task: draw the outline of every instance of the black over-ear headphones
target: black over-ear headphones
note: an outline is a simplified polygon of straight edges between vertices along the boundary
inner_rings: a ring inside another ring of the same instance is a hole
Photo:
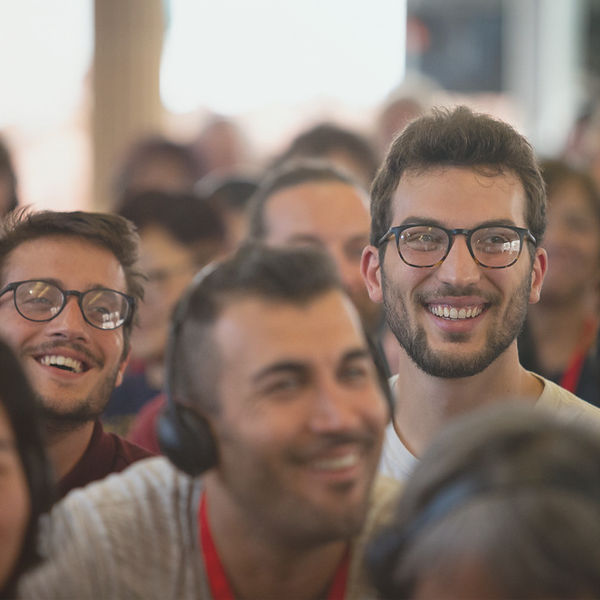
[[[162,452],[179,469],[192,476],[197,476],[216,466],[218,462],[218,452],[216,443],[207,419],[191,407],[181,403],[177,397],[179,372],[179,358],[177,350],[177,342],[189,310],[192,296],[207,275],[214,270],[214,265],[209,265],[200,271],[175,308],[172,318],[168,340],[166,358],[166,385],[167,407],[157,422],[157,432],[158,442]]]
[[[189,310],[192,297],[207,275],[214,270],[215,266],[211,264],[200,271],[175,308],[171,322],[166,355],[166,385],[167,407],[159,419],[157,426],[158,442],[162,452],[180,469],[191,476],[197,476],[216,466],[218,462],[218,448],[207,419],[193,408],[182,403],[176,397],[179,373],[179,357],[176,349],[176,345]],[[364,332],[376,367],[377,378],[391,413],[393,409],[393,399],[388,380],[387,368],[380,349],[370,336]]]

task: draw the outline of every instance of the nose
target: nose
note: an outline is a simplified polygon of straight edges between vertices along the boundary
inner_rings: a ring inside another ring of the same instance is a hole
[[[310,423],[310,428],[312,432],[321,434],[328,433],[333,433],[351,430],[356,428],[358,419],[352,407],[352,403],[348,399],[348,393],[337,381],[321,382],[315,395],[314,402],[311,408]]]
[[[442,282],[458,287],[463,287],[476,284],[481,279],[481,267],[476,263],[469,250],[465,236],[459,234],[454,237],[454,240],[448,255],[436,271],[437,278]]]
[[[53,319],[47,322],[49,334],[53,336],[61,336],[67,338],[86,339],[88,334],[87,330],[90,326],[84,319],[78,302],[78,298],[74,296],[68,296],[65,306],[59,314]]]

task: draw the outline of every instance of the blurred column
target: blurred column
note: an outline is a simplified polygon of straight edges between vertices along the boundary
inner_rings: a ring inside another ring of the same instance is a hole
[[[582,83],[582,51],[584,7],[584,0],[506,0],[506,29],[504,67],[505,88],[515,99],[518,108],[528,126],[527,135],[539,154],[544,157],[552,156],[561,150],[579,105]]]
[[[140,135],[161,131],[163,124],[163,109],[161,104],[159,86],[159,72],[163,38],[164,20],[162,0],[95,0],[95,54],[93,72],[92,144],[94,152],[93,206],[95,210],[110,210],[113,205],[110,186],[115,167],[127,147]]]

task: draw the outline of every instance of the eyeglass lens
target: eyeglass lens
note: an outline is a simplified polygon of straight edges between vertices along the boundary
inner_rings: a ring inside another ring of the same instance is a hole
[[[467,241],[475,258],[481,265],[489,267],[504,267],[511,264],[518,258],[521,248],[521,238],[518,232],[506,227],[496,226],[482,228],[474,230]],[[433,266],[444,259],[449,249],[450,241],[448,233],[441,228],[426,226],[415,226],[403,230],[398,237],[398,249],[404,261],[415,266]]]
[[[25,318],[35,321],[44,321],[53,319],[63,308],[65,301],[65,294],[60,288],[50,283],[41,281],[34,281],[21,283],[15,290],[15,300],[17,309]],[[122,325],[128,316],[129,306],[126,297],[116,291],[105,289],[92,289],[82,294],[80,304],[84,317],[88,323],[100,329],[114,329]]]

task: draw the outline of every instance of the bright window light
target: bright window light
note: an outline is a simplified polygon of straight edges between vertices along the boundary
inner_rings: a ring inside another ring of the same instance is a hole
[[[3,83],[0,99],[0,128],[10,125],[36,126],[63,119],[69,116],[81,100],[82,81],[91,64],[93,49],[93,0],[0,0],[0,79]]]
[[[406,4],[404,0],[169,0],[168,25],[161,72],[161,93],[164,106],[173,113],[184,113],[203,107],[223,115],[232,115],[279,104],[295,105],[316,99],[337,99],[351,106],[369,106],[382,101],[391,90],[403,81],[405,65]]]

